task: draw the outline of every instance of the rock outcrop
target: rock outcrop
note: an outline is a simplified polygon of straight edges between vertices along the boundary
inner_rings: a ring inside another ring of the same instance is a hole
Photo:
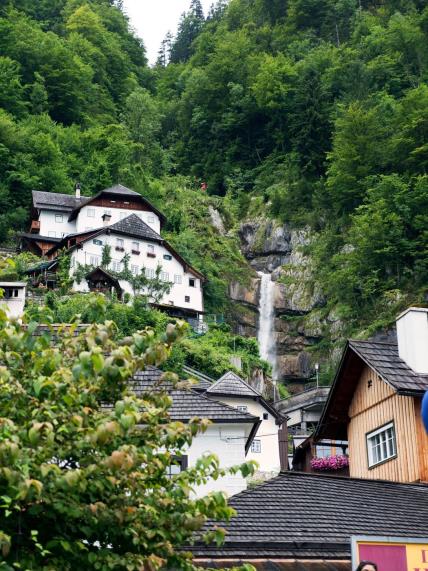
[[[245,221],[238,230],[242,251],[254,270],[271,273],[275,284],[274,298],[275,316],[275,333],[277,344],[278,366],[279,378],[294,385],[302,383],[314,375],[314,364],[310,349],[315,347],[324,337],[326,330],[335,332],[340,336],[341,323],[338,317],[325,315],[325,300],[314,278],[310,259],[304,252],[305,247],[309,244],[311,237],[309,229],[294,229],[285,224],[280,224],[272,220],[260,218]],[[234,282],[230,286],[230,296],[234,303],[234,319],[237,332],[243,335],[257,336],[260,278],[254,277],[246,287]]]

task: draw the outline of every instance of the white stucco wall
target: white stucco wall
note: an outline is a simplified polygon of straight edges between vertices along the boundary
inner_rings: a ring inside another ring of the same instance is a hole
[[[200,434],[196,436],[187,452],[189,467],[194,466],[198,458],[208,453],[213,453],[217,455],[219,459],[221,467],[226,468],[244,463],[248,458],[245,457],[245,445],[252,425],[240,424],[211,424],[204,434]],[[217,480],[211,480],[205,484],[198,487],[195,494],[202,496],[213,491],[224,491],[229,497],[246,489],[247,485],[246,479],[239,474],[235,475],[229,475]]]
[[[65,211],[61,212],[59,211],[41,210],[39,218],[40,224],[40,235],[60,238],[66,235],[76,232],[76,225],[75,221],[71,222],[68,222],[69,214],[71,213]]]
[[[11,317],[20,317],[24,311],[26,296],[26,284],[22,282],[0,282],[0,288],[2,291],[3,296],[0,300],[0,307]],[[9,294],[5,291],[9,289]]]
[[[275,422],[274,416],[269,412],[258,402],[252,399],[243,397],[236,398],[234,397],[222,397],[212,396],[219,401],[234,407],[241,406],[247,406],[247,412],[258,417],[262,420],[254,440],[260,440],[261,452],[253,452],[249,450],[246,457],[247,460],[254,460],[258,462],[259,466],[259,472],[266,474],[275,474],[280,472],[280,460],[278,435],[279,427]],[[268,418],[264,421],[263,414],[267,414]]]
[[[162,267],[162,271],[166,272],[166,281],[174,282],[176,276],[181,276],[181,283],[173,283],[170,293],[163,296],[162,304],[192,309],[199,312],[203,311],[203,294],[201,280],[189,272],[185,272],[182,264],[174,258],[166,248],[161,245],[114,234],[108,235],[104,233],[94,238],[103,244],[95,244],[93,238],[84,243],[82,248],[74,250],[71,257],[72,273],[78,264],[100,266],[103,247],[107,244],[111,246],[111,254],[112,258],[111,269],[119,268],[116,264],[120,264],[125,254],[129,253],[130,257],[129,266],[132,272],[133,265],[139,273],[143,268],[155,271],[159,263]],[[74,289],[78,291],[89,291],[85,280],[79,284],[75,284]],[[116,250],[117,238],[123,240],[124,248],[123,252]],[[120,283],[126,292],[133,294],[131,286],[126,282]],[[148,257],[149,245],[153,246],[156,257]],[[138,242],[139,255],[131,254],[134,247],[134,242]],[[189,285],[189,279],[194,280],[195,288]],[[173,257],[171,260],[164,259],[164,255]],[[186,295],[191,301],[186,301]]]
[[[104,226],[104,222],[102,216],[106,213],[110,214],[111,218],[108,224],[109,225],[116,223],[132,214],[136,214],[138,216],[150,227],[160,235],[160,218],[153,212],[143,211],[139,211],[131,209],[108,207],[104,207],[90,205],[82,207],[79,212],[76,223],[77,233],[100,228]],[[95,216],[90,216],[87,214],[92,214]]]

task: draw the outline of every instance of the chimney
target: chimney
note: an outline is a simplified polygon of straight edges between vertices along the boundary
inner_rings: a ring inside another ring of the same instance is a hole
[[[428,374],[428,308],[411,307],[399,315],[396,321],[398,346],[399,355],[414,372],[421,374]]]
[[[76,199],[80,199],[81,195],[81,190],[80,183],[76,183],[75,188],[75,197]]]

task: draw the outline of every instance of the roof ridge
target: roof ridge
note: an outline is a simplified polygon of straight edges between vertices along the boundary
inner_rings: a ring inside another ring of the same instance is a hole
[[[107,229],[119,229],[127,220],[129,221],[130,219],[138,221],[138,225],[139,224],[145,229],[147,229],[154,233],[159,239],[163,240],[162,236],[159,234],[145,222],[136,214],[132,213],[127,216],[121,220],[109,226],[104,227]]]
[[[211,399],[204,394],[201,394],[197,392],[192,389],[188,389],[188,390],[197,396],[204,399],[209,402],[214,403],[213,402],[220,406],[220,407],[229,409],[235,413],[239,416],[245,416],[252,419],[258,419],[260,418],[255,415],[253,415],[247,412],[238,410],[234,407],[223,402]]]
[[[224,382],[227,381],[227,375],[232,375],[249,389],[257,396],[263,396],[257,391],[248,383],[245,380],[232,370],[229,370],[220,377],[207,391],[207,392],[211,392],[217,385],[219,385]]]
[[[371,484],[386,484],[394,487],[398,486],[407,488],[412,487],[416,487],[428,490],[428,484],[420,482],[397,482],[388,480],[368,478],[359,478],[336,474],[300,472],[300,471],[288,470],[290,471],[281,471],[277,477],[296,476],[301,476],[311,478],[326,478],[351,482],[359,482]]]
[[[373,343],[387,345],[392,345],[396,347],[397,346],[397,342],[391,341],[382,341],[374,339],[348,339],[349,343],[355,342],[362,343]]]

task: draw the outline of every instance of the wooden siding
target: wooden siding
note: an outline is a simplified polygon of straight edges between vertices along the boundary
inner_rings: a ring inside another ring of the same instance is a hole
[[[413,482],[423,480],[419,457],[419,443],[418,430],[415,406],[415,401],[412,397],[398,396],[393,389],[366,365],[362,373],[349,409],[350,420],[348,430],[350,465],[350,477],[381,479],[400,482]],[[397,445],[397,457],[369,469],[367,454],[366,434],[390,422],[394,421]]]
[[[105,197],[99,197],[85,204],[86,205],[103,207],[107,209],[125,209],[138,211],[142,211],[153,212],[142,200],[138,199],[129,198],[128,200],[115,198],[110,199]]]

